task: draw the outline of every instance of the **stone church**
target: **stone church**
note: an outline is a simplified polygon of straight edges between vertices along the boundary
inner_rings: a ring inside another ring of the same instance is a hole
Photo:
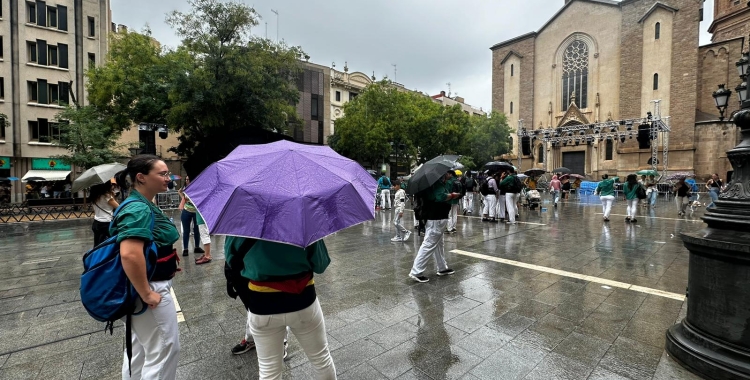
[[[537,30],[492,46],[492,109],[505,113],[512,128],[521,127],[529,131],[641,118],[655,112],[655,100],[659,105],[661,119],[667,118],[671,130],[666,140],[663,133],[649,144],[657,144],[659,154],[657,160],[659,172],[663,170],[662,154],[667,148],[667,172],[693,172],[702,180],[717,171],[723,178],[731,167],[724,153],[739,142],[739,134],[730,117],[740,107],[735,88],[741,81],[734,63],[741,57],[746,35],[750,30],[750,8],[745,0],[715,0],[714,21],[709,30],[713,35],[712,44],[699,46],[699,30],[703,15],[703,0],[565,0],[560,10]],[[534,167],[550,170],[563,165],[597,180],[602,174],[623,175],[651,167],[652,149],[639,143],[636,138],[595,139],[581,144],[553,144],[535,140],[521,144],[514,134],[514,160],[521,156],[523,170]],[[725,121],[721,121],[712,94],[720,83],[732,90]]]

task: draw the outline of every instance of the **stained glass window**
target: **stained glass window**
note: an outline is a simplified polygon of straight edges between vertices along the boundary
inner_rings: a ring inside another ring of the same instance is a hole
[[[575,96],[576,105],[580,108],[587,108],[587,86],[589,62],[589,49],[585,42],[580,40],[572,41],[566,49],[563,58],[562,95],[562,109],[564,110],[568,108],[571,102],[571,95]]]

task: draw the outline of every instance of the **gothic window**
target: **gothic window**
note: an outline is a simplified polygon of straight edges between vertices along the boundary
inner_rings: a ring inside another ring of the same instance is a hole
[[[655,25],[655,39],[660,39],[660,24],[658,21]]]
[[[538,162],[540,163],[544,163],[544,146],[542,145],[541,144],[538,148]]]
[[[514,76],[514,66],[515,65],[511,64],[511,76]]]
[[[587,108],[587,86],[589,62],[589,49],[585,42],[580,40],[575,40],[567,47],[563,56],[562,97],[562,109],[564,110],[568,108],[571,102],[571,95],[575,96],[576,103],[579,108]]]
[[[608,137],[606,141],[605,152],[605,160],[612,160],[613,158],[613,141],[612,139]]]
[[[659,77],[658,73],[655,73],[653,77],[653,90],[658,90],[659,84]]]

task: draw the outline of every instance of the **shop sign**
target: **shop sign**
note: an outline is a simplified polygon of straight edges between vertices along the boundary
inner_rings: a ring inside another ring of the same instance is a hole
[[[10,169],[10,157],[0,157],[0,169]]]
[[[62,161],[57,159],[47,158],[32,158],[32,170],[61,170],[70,171],[72,166]]]

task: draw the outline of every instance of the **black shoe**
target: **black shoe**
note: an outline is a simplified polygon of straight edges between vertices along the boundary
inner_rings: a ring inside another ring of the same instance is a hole
[[[414,280],[421,283],[425,283],[429,281],[429,278],[428,278],[424,276],[419,276],[411,275],[410,273],[409,277]]]
[[[182,256],[189,256],[189,250],[185,249],[184,249],[182,253]]]
[[[629,221],[632,223],[637,223],[637,219],[634,218]]]
[[[198,247],[197,246],[194,250],[194,253],[205,253],[205,252],[202,248]]]
[[[254,348],[255,348],[255,342],[253,341],[249,342],[244,339],[242,341],[231,349],[232,354],[237,355],[239,355],[249,351]]]
[[[629,216],[625,218],[625,220],[627,223],[631,222],[631,218]]]
[[[438,271],[437,274],[439,276],[451,275],[455,273],[455,271],[449,268],[446,268],[448,269],[442,271]]]

